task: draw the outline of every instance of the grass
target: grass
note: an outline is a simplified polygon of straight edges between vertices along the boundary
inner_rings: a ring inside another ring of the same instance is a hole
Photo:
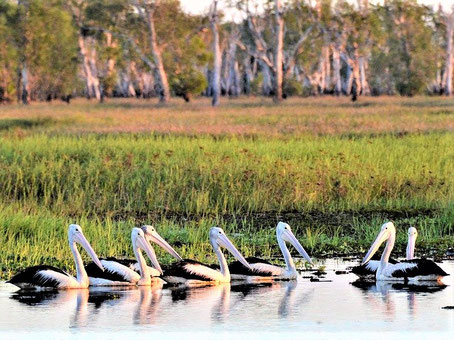
[[[228,101],[223,107],[212,109],[204,98],[188,105],[175,101],[164,107],[152,101],[114,100],[102,105],[79,100],[72,104],[37,104],[29,106],[3,106],[0,111],[0,232],[0,265],[4,279],[21,267],[41,263],[52,264],[71,269],[73,265],[66,241],[66,224],[76,222],[82,225],[95,250],[102,256],[119,255],[132,256],[129,237],[131,227],[146,223],[154,223],[163,236],[171,242],[183,256],[210,262],[214,261],[207,237],[208,228],[216,223],[225,229],[244,254],[271,257],[279,254],[274,235],[274,226],[278,220],[288,221],[303,244],[313,256],[365,252],[382,222],[392,218],[400,230],[396,250],[404,251],[406,227],[413,225],[419,229],[418,248],[421,254],[441,254],[454,243],[454,224],[454,100],[443,98],[366,98],[357,103],[331,98],[292,99],[277,107],[267,100],[246,98]],[[164,264],[171,259],[164,254],[158,253]]]

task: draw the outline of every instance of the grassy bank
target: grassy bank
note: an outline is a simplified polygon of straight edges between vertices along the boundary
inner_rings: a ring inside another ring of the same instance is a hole
[[[233,101],[215,111],[203,100],[184,106],[178,102],[162,107],[152,102],[118,101],[102,105],[81,102],[68,106],[60,105],[8,106],[0,112],[0,227],[0,261],[3,277],[9,277],[19,266],[46,263],[73,268],[67,247],[65,230],[68,223],[77,222],[83,226],[88,238],[100,255],[131,255],[129,229],[142,223],[155,223],[159,231],[186,257],[214,261],[207,238],[207,230],[215,223],[225,228],[246,255],[272,256],[278,254],[273,227],[281,219],[289,222],[311,254],[325,255],[365,251],[383,220],[394,219],[400,231],[397,248],[404,250],[405,230],[411,223],[420,230],[419,249],[426,253],[431,249],[441,254],[453,244],[454,226],[454,127],[454,101],[439,98],[383,99],[370,98],[356,105],[342,99],[291,100],[280,107],[261,100]]]

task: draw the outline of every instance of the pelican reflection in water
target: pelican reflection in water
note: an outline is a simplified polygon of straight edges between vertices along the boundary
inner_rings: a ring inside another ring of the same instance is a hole
[[[162,300],[162,292],[163,284],[161,283],[160,285],[156,284],[152,286],[142,286],[138,288],[138,292],[140,297],[136,308],[134,312],[133,319],[134,324],[155,324],[158,313],[159,306]]]
[[[403,283],[384,281],[369,282],[359,279],[351,284],[352,285],[363,290],[367,303],[373,305],[377,310],[384,306],[384,315],[391,319],[395,316],[395,302],[394,295],[400,293],[407,293],[408,310],[410,315],[414,315],[417,310],[417,302],[416,295],[419,294],[435,293],[444,289],[448,286],[438,281],[415,282],[407,283]]]

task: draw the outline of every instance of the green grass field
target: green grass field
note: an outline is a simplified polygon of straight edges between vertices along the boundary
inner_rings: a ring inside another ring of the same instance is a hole
[[[20,267],[41,263],[53,264],[72,270],[72,258],[67,246],[66,228],[69,223],[80,223],[99,256],[120,255],[131,256],[130,227],[152,222],[164,237],[174,244],[182,256],[207,261],[214,261],[207,237],[208,228],[216,223],[226,230],[244,254],[270,257],[279,253],[274,236],[274,227],[278,220],[287,220],[311,255],[329,255],[365,251],[382,222],[392,219],[399,230],[397,250],[403,251],[406,240],[405,232],[410,224],[419,229],[417,254],[443,254],[454,241],[454,100],[434,97],[403,98],[363,98],[357,103],[330,97],[326,98],[292,99],[276,107],[269,100],[249,98],[225,100],[221,107],[213,109],[204,98],[185,105],[177,100],[164,107],[153,101],[115,100],[100,105],[79,99],[70,105],[58,103],[0,107],[0,262],[3,278],[7,278]],[[163,263],[171,259],[159,251]]]

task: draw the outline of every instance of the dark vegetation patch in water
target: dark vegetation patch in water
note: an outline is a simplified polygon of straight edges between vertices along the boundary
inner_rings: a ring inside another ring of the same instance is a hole
[[[151,221],[158,221],[163,218],[174,221],[177,223],[184,223],[190,221],[197,221],[203,218],[211,218],[214,220],[222,221],[222,224],[231,224],[258,230],[275,227],[276,223],[282,220],[291,225],[302,226],[313,226],[329,228],[337,228],[341,227],[343,233],[353,232],[359,221],[370,221],[374,220],[391,221],[398,223],[400,227],[410,227],[410,223],[405,221],[409,219],[417,219],[432,218],[436,216],[438,212],[436,209],[402,210],[370,210],[323,212],[319,211],[301,212],[296,211],[278,212],[268,212],[237,214],[224,214],[219,216],[207,214],[202,215],[180,213],[168,211],[163,213],[158,213],[138,214],[133,218],[139,223],[148,223]],[[112,219],[116,221],[124,220],[132,216],[116,215]]]

